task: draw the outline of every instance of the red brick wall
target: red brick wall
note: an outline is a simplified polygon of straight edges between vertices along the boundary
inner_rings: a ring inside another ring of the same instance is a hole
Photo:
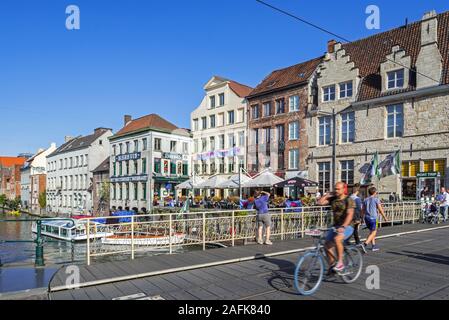
[[[256,149],[253,143],[253,129],[258,129],[263,131],[264,128],[270,127],[272,131],[272,146],[277,142],[276,131],[276,125],[284,124],[285,136],[284,170],[278,168],[277,162],[278,156],[278,151],[272,149],[271,154],[271,166],[280,176],[284,177],[289,167],[289,150],[294,149],[299,149],[299,170],[305,170],[306,164],[306,159],[308,155],[308,142],[306,132],[306,115],[308,104],[308,87],[303,85],[298,87],[280,91],[273,93],[249,99],[247,113],[249,125],[248,138],[248,171],[252,172],[252,166],[255,160],[251,155]],[[289,123],[299,120],[300,128],[299,140],[293,141],[289,141]],[[289,96],[298,95],[300,100],[299,112],[289,113]],[[276,100],[284,98],[285,104],[285,113],[276,115]],[[264,117],[263,103],[271,102],[271,116]],[[259,119],[252,119],[252,106],[259,104]],[[265,156],[259,149],[259,171],[264,170],[264,164]],[[263,136],[259,130],[259,146],[263,141]],[[273,162],[274,158],[277,161]]]

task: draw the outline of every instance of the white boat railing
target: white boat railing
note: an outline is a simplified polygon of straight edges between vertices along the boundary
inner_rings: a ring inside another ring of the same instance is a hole
[[[97,217],[85,218],[87,238],[86,244],[87,264],[90,265],[92,258],[122,254],[130,254],[133,260],[137,252],[152,250],[161,250],[171,254],[179,247],[199,246],[205,251],[208,244],[220,243],[229,246],[235,246],[237,241],[254,240],[256,232],[256,212],[252,210],[233,210],[229,211],[218,211],[125,216]],[[295,208],[286,208],[270,209],[272,221],[271,233],[273,238],[282,240],[303,237],[308,229],[319,227],[327,227],[332,221],[332,215],[329,207],[299,207]],[[402,202],[400,203],[383,204],[388,223],[397,224],[414,223],[419,220],[421,213],[421,204],[416,202]],[[91,239],[90,235],[97,232],[103,232],[115,234],[108,241],[95,237]],[[107,223],[100,226],[94,225],[93,220],[104,219]],[[183,243],[175,242],[182,236]],[[147,243],[141,239],[148,239]],[[118,244],[113,244],[116,239]]]

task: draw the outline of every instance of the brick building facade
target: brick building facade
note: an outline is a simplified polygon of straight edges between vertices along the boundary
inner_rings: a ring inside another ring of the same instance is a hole
[[[250,94],[247,98],[248,102],[247,115],[249,122],[247,151],[248,155],[248,171],[253,174],[270,167],[279,177],[288,178],[305,172],[308,143],[308,138],[306,132],[306,115],[316,99],[313,90],[315,79],[315,72],[322,58],[312,60],[273,72],[260,83]]]

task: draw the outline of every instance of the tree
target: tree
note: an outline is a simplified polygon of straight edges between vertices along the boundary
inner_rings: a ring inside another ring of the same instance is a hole
[[[41,210],[45,208],[46,208],[46,191],[41,192],[38,198],[38,202]]]
[[[0,196],[0,207],[2,207],[2,211],[4,214],[4,207],[5,207],[7,203],[7,199],[6,195],[2,194]]]
[[[103,182],[102,183],[99,192],[99,205],[98,210],[101,212],[107,210],[106,205],[109,201],[110,197],[110,182],[105,181]]]

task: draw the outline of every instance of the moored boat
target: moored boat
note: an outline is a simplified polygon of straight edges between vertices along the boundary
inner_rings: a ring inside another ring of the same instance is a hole
[[[64,241],[75,241],[75,242],[87,240],[87,220],[74,220],[70,221],[64,220],[47,220],[41,222],[41,235]],[[97,239],[106,237],[114,235],[112,234],[114,233],[105,231],[104,225],[97,222],[90,221],[89,239]],[[35,221],[32,225],[32,232],[37,234],[37,224]]]

